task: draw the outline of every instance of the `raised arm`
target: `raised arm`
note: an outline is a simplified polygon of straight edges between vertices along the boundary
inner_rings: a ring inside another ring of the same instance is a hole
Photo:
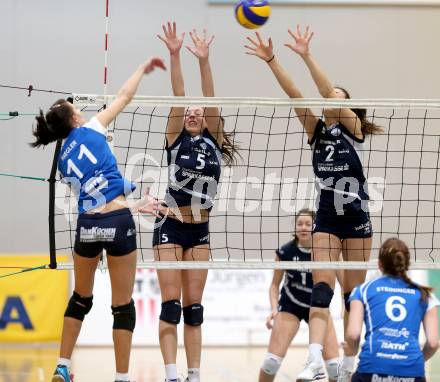
[[[206,28],[203,31],[203,36],[199,36],[196,30],[190,31],[190,36],[194,44],[194,47],[186,46],[189,51],[199,60],[203,97],[214,97],[215,94],[214,89],[214,82],[211,67],[209,60],[209,49],[211,44],[214,39],[214,35],[208,38]],[[206,107],[204,110],[204,115],[207,125],[208,130],[217,141],[221,148],[223,141],[223,122],[220,116],[220,110],[216,107]]]
[[[182,46],[185,34],[183,32],[178,38],[177,33],[176,22],[171,23],[169,21],[166,26],[162,25],[164,36],[158,34],[157,37],[165,43],[170,53],[171,81],[174,96],[185,96],[183,73],[182,72],[180,57],[180,50]],[[173,107],[170,112],[167,127],[166,134],[168,145],[171,145],[182,131],[184,124],[185,107]]]
[[[275,269],[273,274],[273,278],[269,290],[269,298],[271,307],[271,311],[270,315],[266,318],[266,326],[268,329],[272,329],[273,325],[272,321],[278,313],[279,286],[280,286],[284,274],[284,270]],[[276,257],[275,261],[279,261],[278,255]]]
[[[247,37],[248,41],[253,45],[245,45],[246,50],[247,48],[246,54],[253,55],[258,57],[267,63],[282,89],[291,98],[303,98],[303,96],[289,75],[279,62],[273,52],[273,45],[272,40],[270,37],[267,44],[264,43],[259,33],[256,31],[256,40],[250,37]],[[312,138],[317,123],[317,119],[314,115],[311,109],[305,108],[297,108],[294,109],[308,136],[309,140]]]
[[[124,84],[119,91],[115,99],[108,107],[97,114],[97,118],[104,127],[107,127],[130,102],[135,94],[144,74],[149,74],[157,67],[166,70],[164,62],[161,58],[151,58],[143,64],[138,67],[138,68]]]
[[[310,51],[310,42],[314,34],[307,25],[304,35],[302,33],[299,25],[298,25],[295,33],[288,29],[289,34],[293,37],[295,43],[288,43],[284,45],[302,57],[309,70],[321,96],[325,98],[338,98],[336,91],[334,86],[315,60]],[[361,130],[361,121],[351,109],[347,108],[339,108],[335,109],[325,109],[324,112],[326,118],[331,118],[341,123],[354,135],[359,139],[363,139],[363,134]]]

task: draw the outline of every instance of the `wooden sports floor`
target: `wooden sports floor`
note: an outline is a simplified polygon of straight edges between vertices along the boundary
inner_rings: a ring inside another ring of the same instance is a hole
[[[266,351],[263,347],[241,348],[205,348],[203,352],[201,376],[203,382],[257,382],[259,368]],[[0,344],[0,382],[33,382],[50,381],[50,377],[57,359],[57,348],[40,345],[16,346],[12,347]],[[114,374],[114,364],[112,348],[91,348],[84,347],[76,349],[73,359],[73,370],[75,377],[74,382],[113,382]],[[130,373],[133,382],[164,382],[164,374],[160,350],[156,348],[133,348]],[[301,369],[306,358],[307,350],[302,347],[292,347],[289,351],[275,381],[280,382],[291,382]],[[440,356],[439,354],[427,364],[427,378],[429,382],[440,382]],[[186,371],[186,367],[183,348],[180,348],[178,354],[178,368],[183,377]]]

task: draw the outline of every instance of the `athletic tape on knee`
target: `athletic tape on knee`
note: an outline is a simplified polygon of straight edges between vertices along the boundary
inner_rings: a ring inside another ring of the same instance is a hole
[[[327,283],[323,282],[319,282],[313,286],[312,292],[311,303],[311,307],[328,308],[330,305],[334,292]]]
[[[88,297],[84,297],[80,295],[74,291],[68,303],[64,316],[74,318],[83,322],[85,315],[89,313],[92,307],[93,303],[93,296]]]
[[[202,305],[197,303],[183,308],[184,323],[191,326],[200,326],[203,322],[203,313],[204,309]]]
[[[118,329],[127,330],[133,332],[136,322],[136,311],[133,299],[131,299],[130,303],[121,306],[111,307],[114,320],[113,325],[113,329]]]
[[[178,300],[168,300],[170,301],[162,302],[161,307],[160,320],[167,322],[171,324],[179,324],[180,322],[182,311],[181,302]]]
[[[344,298],[345,308],[347,312],[350,312],[350,304],[349,300],[351,293],[352,292],[347,292],[349,293],[344,293]]]
[[[268,375],[275,375],[278,371],[281,365],[283,358],[271,353],[267,353],[265,358],[261,367],[262,371]]]
[[[329,379],[333,380],[337,380],[338,376],[339,359],[337,358],[333,358],[335,359],[326,360],[325,363],[327,372]]]

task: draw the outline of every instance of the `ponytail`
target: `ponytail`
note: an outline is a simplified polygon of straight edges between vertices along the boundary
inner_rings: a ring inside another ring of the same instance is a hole
[[[223,134],[222,153],[222,157],[224,161],[227,166],[233,166],[237,161],[237,157],[242,158],[238,150],[240,149],[239,145],[234,142],[234,133],[224,131],[224,118],[220,116],[221,122],[223,125]]]
[[[35,142],[30,143],[30,146],[36,148],[42,145],[45,146],[59,139],[63,139],[67,137],[73,127],[72,124],[72,117],[74,112],[69,102],[63,99],[60,99],[54,103],[45,115],[40,108],[39,114],[36,118],[36,126],[33,130],[33,134],[36,139]]]
[[[410,263],[410,256],[408,247],[403,241],[397,238],[388,238],[382,245],[379,252],[379,261],[384,274],[398,277],[402,279],[413,288],[418,289],[421,293],[421,299],[425,302],[427,301],[433,289],[429,287],[420,285],[414,282],[408,277],[407,273]]]
[[[362,109],[356,108],[358,109],[351,109],[356,115],[359,119],[361,123],[361,130],[364,135],[374,134],[378,134],[384,132],[383,128],[378,125],[374,123],[369,121],[366,116],[367,115],[367,111],[366,109]],[[339,86],[335,87],[340,90],[344,93],[346,99],[351,99],[351,97],[349,93],[345,88]]]

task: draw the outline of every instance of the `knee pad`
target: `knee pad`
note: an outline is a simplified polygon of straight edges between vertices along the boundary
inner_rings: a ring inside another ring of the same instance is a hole
[[[350,312],[350,304],[349,299],[351,295],[351,292],[347,292],[349,293],[344,293],[344,298],[345,308],[347,312]]]
[[[130,303],[121,306],[111,307],[114,320],[113,325],[113,329],[119,329],[126,330],[132,332],[134,331],[136,320],[136,311],[133,299],[131,299]]]
[[[74,291],[68,303],[64,316],[74,318],[83,322],[85,315],[89,313],[92,307],[93,303],[93,296],[88,297],[84,297],[80,295]]]
[[[264,373],[268,375],[275,375],[278,371],[281,365],[283,358],[271,353],[267,353],[262,365],[261,368]]]
[[[197,303],[183,308],[184,323],[191,326],[200,326],[203,322],[203,307],[202,305]]]
[[[160,320],[172,324],[179,324],[180,322],[182,311],[181,302],[178,300],[171,300],[162,303],[161,306]]]
[[[338,379],[338,375],[339,359],[337,358],[333,359],[331,359],[326,361],[325,363],[328,376],[328,378],[332,380],[336,380]]]
[[[323,282],[319,282],[313,286],[311,301],[311,307],[328,308],[330,305],[334,292],[327,283]]]

